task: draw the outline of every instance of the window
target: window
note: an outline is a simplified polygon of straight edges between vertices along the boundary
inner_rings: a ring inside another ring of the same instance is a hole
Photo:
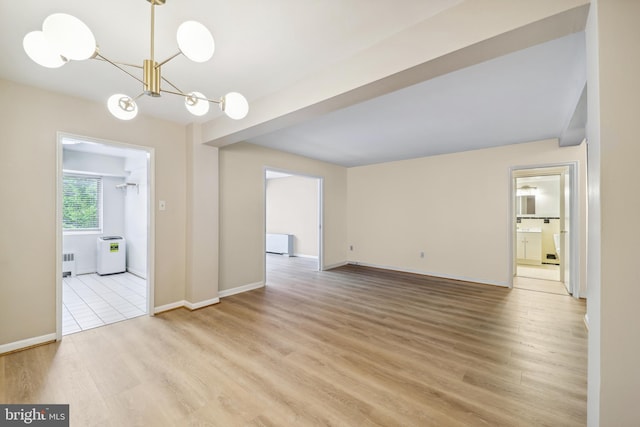
[[[101,231],[102,223],[101,224],[102,211],[101,207],[102,193],[102,177],[79,175],[69,175],[65,174],[63,177],[63,229],[66,231]]]

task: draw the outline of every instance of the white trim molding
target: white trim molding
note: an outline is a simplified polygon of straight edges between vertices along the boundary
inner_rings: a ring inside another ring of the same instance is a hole
[[[359,262],[349,262],[349,264],[362,266],[400,272],[416,274],[420,275],[466,282],[509,288],[509,283],[483,280],[461,276],[457,276],[445,274],[429,272],[418,270],[401,268],[390,266],[379,265]]]
[[[127,272],[128,272],[142,279],[147,280],[146,276],[146,272],[142,271],[141,271],[127,267]]]
[[[219,303],[220,299],[217,297],[210,299],[201,301],[193,303],[185,300],[177,301],[173,303],[168,304],[157,307],[156,306],[154,310],[154,314],[157,314],[179,308],[186,308],[192,311],[205,307]]]
[[[220,301],[219,297],[218,297],[194,303],[185,300],[184,302],[184,306],[188,309],[193,311],[202,308],[216,304],[218,304]]]
[[[173,310],[178,308],[185,307],[185,302],[186,301],[183,300],[168,304],[167,304],[160,306],[154,308],[154,314],[158,314],[167,311]]]
[[[322,269],[324,271],[328,270],[345,266],[350,264],[354,264],[355,265],[357,263],[352,263],[347,261],[343,261],[345,262],[342,262],[334,264],[324,266]]]
[[[57,340],[57,334],[55,333],[45,335],[26,339],[10,343],[0,345],[0,356],[8,353],[29,348],[30,347],[41,345],[54,342]]]
[[[585,326],[588,332],[589,329],[589,322],[588,313],[586,313],[583,320],[584,320],[584,321]]]
[[[265,286],[265,282],[257,282],[233,288],[219,291],[219,297],[222,298],[249,291],[261,288]]]
[[[313,259],[318,260],[318,256],[314,255],[309,255],[303,254],[295,253],[294,252],[293,257],[298,257],[302,258]]]

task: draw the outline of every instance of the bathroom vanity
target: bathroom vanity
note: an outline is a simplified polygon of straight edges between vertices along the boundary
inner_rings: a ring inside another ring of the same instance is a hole
[[[517,262],[521,264],[527,264],[540,265],[542,262],[542,230],[539,228],[531,228],[527,229],[517,229],[517,244],[516,246]]]

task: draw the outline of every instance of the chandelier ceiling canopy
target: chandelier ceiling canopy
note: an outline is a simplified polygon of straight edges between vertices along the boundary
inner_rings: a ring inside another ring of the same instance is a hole
[[[186,109],[195,116],[202,116],[208,113],[211,102],[217,104],[226,115],[235,120],[244,118],[248,112],[248,103],[244,96],[236,92],[231,92],[218,99],[210,99],[200,92],[195,91],[186,93],[164,77],[161,72],[161,67],[179,55],[183,55],[192,61],[200,63],[208,61],[213,56],[215,45],[213,37],[208,29],[202,24],[196,21],[186,21],[178,27],[176,36],[178,48],[178,52],[159,62],[155,60],[155,6],[165,4],[166,0],[147,0],[151,5],[150,48],[149,58],[144,60],[141,64],[130,64],[114,61],[106,57],[100,52],[94,36],[89,27],[76,17],[62,13],[54,13],[44,20],[41,31],[32,31],[23,38],[23,46],[26,53],[35,63],[48,68],[58,68],[70,61],[80,61],[89,59],[102,60],[114,66],[140,82],[143,88],[142,92],[134,97],[119,93],[111,96],[107,102],[108,109],[116,117],[122,120],[134,119],[138,112],[136,100],[143,96],[160,97],[163,92],[184,97]],[[143,73],[140,77],[128,70],[137,69]],[[163,81],[173,90],[167,90],[161,87]]]

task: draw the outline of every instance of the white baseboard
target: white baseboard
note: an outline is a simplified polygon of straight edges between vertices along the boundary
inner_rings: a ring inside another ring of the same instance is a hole
[[[185,300],[177,301],[173,303],[155,307],[154,314],[158,314],[163,312],[172,310],[184,307],[190,310],[195,310],[201,308],[219,303],[220,299],[217,297],[211,299],[197,302],[193,303]]]
[[[335,263],[337,264],[326,265],[322,267],[323,272],[324,271],[340,267],[350,264],[346,260],[345,262]]]
[[[402,272],[434,277],[439,278],[461,281],[483,284],[501,287],[509,287],[509,284],[505,282],[500,282],[490,281],[473,278],[462,276],[449,275],[445,274],[429,272],[415,269],[408,269],[391,266],[380,265],[358,262],[348,262],[350,264],[382,269],[386,270]]]
[[[184,307],[185,306],[185,302],[186,301],[183,300],[160,306],[154,308],[154,314],[156,314],[171,310],[178,308]]]
[[[184,302],[184,306],[190,310],[194,310],[208,306],[216,304],[220,302],[220,299],[218,297],[194,303],[185,300]]]
[[[127,272],[128,272],[142,279],[146,280],[146,272],[142,271],[141,271],[127,267]]]
[[[256,289],[258,289],[265,286],[264,282],[257,282],[237,287],[225,290],[219,291],[219,297],[222,298]]]
[[[11,352],[46,343],[56,341],[57,336],[56,333],[53,333],[45,335],[26,339],[10,343],[0,345],[0,355]]]

